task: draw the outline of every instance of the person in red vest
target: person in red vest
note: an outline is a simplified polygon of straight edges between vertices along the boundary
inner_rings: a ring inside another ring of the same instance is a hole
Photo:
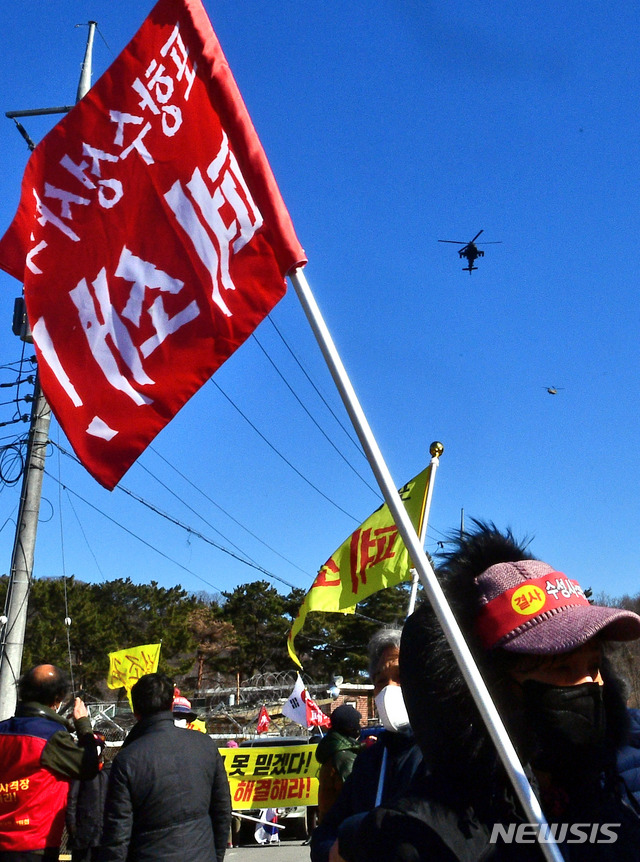
[[[73,779],[90,779],[97,774],[99,766],[97,749],[86,707],[81,698],[74,698],[73,717],[78,743],[73,740],[66,719],[56,712],[67,694],[69,684],[65,674],[52,664],[40,664],[28,671],[18,682],[18,704],[15,716],[0,723],[0,862],[47,862],[57,860],[65,821],[65,813],[70,784]]]

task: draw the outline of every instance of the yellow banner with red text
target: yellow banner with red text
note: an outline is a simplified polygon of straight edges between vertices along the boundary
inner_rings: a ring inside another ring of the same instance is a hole
[[[302,744],[290,746],[225,748],[219,749],[230,784],[232,806],[234,810],[276,807],[287,807],[317,805],[319,765],[315,757],[315,745]]]

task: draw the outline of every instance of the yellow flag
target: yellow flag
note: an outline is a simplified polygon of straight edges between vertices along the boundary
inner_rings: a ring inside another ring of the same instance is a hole
[[[131,689],[141,676],[157,672],[161,643],[137,646],[113,652],[108,654],[110,663],[107,679],[107,686],[113,690],[124,686],[131,704],[130,693]]]
[[[376,592],[409,579],[411,564],[408,552],[400,535],[386,503],[378,509],[338,548],[321,568],[294,621],[287,642],[289,655],[298,666],[302,667],[293,647],[293,640],[303,626],[308,611],[319,611],[353,613],[357,603]],[[412,522],[418,534],[421,530],[431,472],[430,464],[425,470],[401,488],[399,492]]]

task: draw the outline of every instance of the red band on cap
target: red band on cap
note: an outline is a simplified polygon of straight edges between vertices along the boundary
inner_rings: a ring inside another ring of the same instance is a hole
[[[571,580],[561,572],[550,572],[541,577],[526,580],[491,600],[481,608],[477,620],[477,632],[485,648],[491,649],[506,636],[525,623],[549,611],[576,605],[590,605],[577,581]]]

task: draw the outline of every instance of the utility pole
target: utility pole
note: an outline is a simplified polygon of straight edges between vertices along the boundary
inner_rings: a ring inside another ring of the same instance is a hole
[[[26,625],[28,601],[32,575],[43,478],[51,417],[51,410],[41,390],[38,376],[36,376],[26,457],[11,565],[6,607],[6,619],[3,615],[0,634],[0,721],[14,715],[17,698],[16,682],[20,675]],[[91,61],[96,22],[90,21],[89,30],[77,96],[77,102],[89,91],[91,84]],[[13,119],[32,150],[33,144],[16,119],[20,117],[66,112],[68,107],[30,111],[12,112],[5,115]],[[21,338],[26,341],[32,341],[25,315]]]
[[[32,573],[46,452],[51,415],[49,406],[41,391],[38,379],[36,378],[32,408],[29,435],[12,558],[8,591],[7,618],[2,646],[2,659],[0,665],[0,721],[14,714],[17,695],[15,683],[20,675],[30,586]]]

